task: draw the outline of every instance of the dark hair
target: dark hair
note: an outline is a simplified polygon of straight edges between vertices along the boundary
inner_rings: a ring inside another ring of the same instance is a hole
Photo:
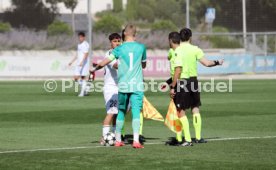
[[[79,32],[78,35],[79,36],[85,37],[85,33],[83,32]]]
[[[125,29],[122,30],[122,35],[121,36],[123,41],[125,41]]]
[[[181,41],[184,41],[182,42],[187,41],[192,37],[192,32],[189,28],[185,28],[181,30],[180,33]]]
[[[109,40],[111,41],[115,39],[121,39],[121,36],[117,33],[113,33],[109,35]]]
[[[168,38],[170,39],[168,40],[173,40],[171,41],[175,44],[180,44],[181,39],[180,38],[180,34],[177,32],[172,32],[170,33]]]

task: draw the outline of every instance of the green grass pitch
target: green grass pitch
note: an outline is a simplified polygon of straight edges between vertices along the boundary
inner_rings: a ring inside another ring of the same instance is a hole
[[[242,80],[233,82],[233,93],[202,93],[202,104],[201,110],[203,121],[203,138],[211,139],[257,137],[261,138],[210,141],[206,144],[196,144],[192,147],[173,147],[163,145],[168,138],[175,135],[167,129],[162,122],[148,120],[144,121],[144,135],[148,139],[145,145],[145,149],[136,150],[128,146],[122,148],[106,147],[97,147],[101,132],[101,123],[105,115],[104,102],[102,93],[94,93],[85,98],[78,98],[72,89],[65,93],[61,93],[60,87],[56,93],[46,93],[43,88],[43,82],[24,81],[0,82],[0,170],[35,169],[59,170],[90,169],[166,169],[276,169],[276,138],[262,138],[268,136],[276,136],[276,80]],[[146,95],[151,103],[165,116],[169,102],[168,93],[153,93],[147,92]],[[128,115],[126,128],[127,134],[131,133],[130,117]],[[191,132],[193,137],[194,135],[191,118],[189,115]],[[28,150],[23,152],[9,153],[3,153],[7,151],[19,151]],[[52,148],[67,148],[67,149],[48,150]],[[30,151],[36,149],[47,149],[38,151]]]

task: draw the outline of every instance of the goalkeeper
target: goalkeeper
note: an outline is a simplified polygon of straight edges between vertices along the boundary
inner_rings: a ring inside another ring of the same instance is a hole
[[[127,107],[130,100],[131,104],[132,110],[132,123],[134,140],[133,144],[133,148],[144,148],[139,141],[140,117],[140,112],[143,106],[144,89],[142,68],[146,68],[146,49],[144,45],[139,43],[135,41],[136,33],[136,27],[133,25],[127,25],[124,32],[125,38],[125,42],[113,50],[111,55],[94,68],[94,71],[100,69],[117,58],[119,60],[118,75],[119,99],[119,111],[116,122],[116,142],[115,146],[118,147],[125,146],[121,139],[121,134],[124,123],[125,115],[127,111]]]

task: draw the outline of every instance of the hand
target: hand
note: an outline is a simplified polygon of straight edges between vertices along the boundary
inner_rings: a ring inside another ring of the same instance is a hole
[[[223,65],[224,61],[224,59],[220,60],[219,61],[219,65]]]
[[[71,62],[67,65],[71,66],[72,64],[72,62]]]
[[[175,89],[171,89],[170,92],[170,97],[173,99],[175,96]]]

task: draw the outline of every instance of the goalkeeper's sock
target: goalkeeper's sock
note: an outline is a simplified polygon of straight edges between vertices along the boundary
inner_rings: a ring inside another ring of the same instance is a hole
[[[125,118],[124,110],[119,109],[119,110],[116,121],[116,140],[117,142],[121,142],[122,141],[121,136],[122,130],[124,126]]]
[[[191,142],[191,137],[189,127],[189,122],[187,118],[187,116],[184,116],[180,118],[181,123],[182,125],[182,129],[184,133],[186,143],[187,142]]]
[[[182,130],[181,132],[177,132],[176,135],[176,139],[178,142],[182,142]]]
[[[134,133],[133,136],[133,141],[139,143],[140,143],[139,140],[139,133]]]
[[[139,138],[140,124],[141,116],[140,112],[141,112],[140,108],[138,107],[133,103],[132,104],[132,124],[133,134],[133,138],[134,142],[140,143],[139,142]]]
[[[124,124],[121,131],[121,134],[124,138],[125,136],[125,126]]]
[[[140,120],[138,119],[133,119],[132,121],[133,135],[133,139],[134,141],[139,143],[139,134],[140,124]]]
[[[143,113],[141,111],[140,116],[140,127],[139,134],[142,135],[143,135]]]
[[[104,136],[108,133],[110,132],[110,126],[108,125],[104,125],[103,127],[103,131],[102,135]]]
[[[116,136],[115,134],[116,138],[116,141],[121,142],[122,141],[121,136],[122,132],[121,134],[122,130],[122,129],[124,125],[124,121],[119,121],[117,118],[116,127]]]
[[[201,132],[202,122],[200,113],[194,113],[193,116],[193,124],[194,126],[196,139],[199,140],[201,139]]]

